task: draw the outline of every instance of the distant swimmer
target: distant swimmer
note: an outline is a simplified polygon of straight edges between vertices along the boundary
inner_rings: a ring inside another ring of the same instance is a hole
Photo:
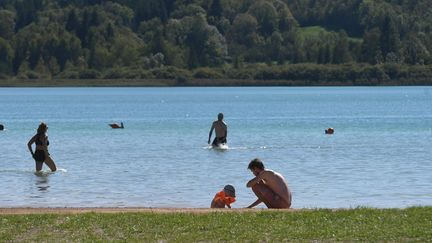
[[[37,134],[32,137],[29,141],[28,144],[28,148],[32,155],[36,163],[36,171],[38,172],[42,170],[43,163],[45,163],[53,172],[57,170],[56,166],[48,151],[49,142],[48,137],[46,134],[48,128],[46,124],[45,123],[41,123],[38,128],[37,130]],[[35,152],[33,152],[32,147],[33,142],[36,146],[35,148]]]
[[[219,113],[218,116],[218,120],[213,122],[209,133],[208,144],[210,144],[211,138],[214,129],[215,131],[215,135],[216,135],[211,145],[216,147],[220,145],[228,143],[227,142],[227,125],[224,121],[223,119],[224,117],[223,113]]]
[[[117,123],[111,124],[109,124],[110,127],[114,129],[123,128],[124,128],[123,122],[121,122],[120,125],[116,124]]]
[[[270,170],[264,168],[263,162],[260,159],[256,158],[249,163],[248,168],[256,176],[245,185],[252,190],[258,198],[255,202],[251,204],[248,208],[252,208],[261,203],[262,201],[269,208],[290,208],[292,199],[292,195],[289,189],[286,181],[282,175],[274,171]]]
[[[0,124],[0,131],[4,130],[4,125]]]
[[[235,202],[236,201],[235,197],[235,188],[231,185],[227,185],[222,189],[224,190],[219,191],[214,197],[214,198],[211,203],[211,208],[224,208],[226,207],[231,208],[231,204]]]
[[[334,129],[330,127],[331,128],[327,128],[325,131],[325,134],[329,134],[330,135],[334,134]]]

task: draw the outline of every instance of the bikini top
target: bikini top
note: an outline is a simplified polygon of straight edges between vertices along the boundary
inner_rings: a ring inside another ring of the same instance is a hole
[[[43,143],[40,138],[42,136],[39,135],[36,139],[35,144],[38,145],[43,145]],[[49,140],[47,140],[47,145],[46,143],[47,147],[49,144]]]

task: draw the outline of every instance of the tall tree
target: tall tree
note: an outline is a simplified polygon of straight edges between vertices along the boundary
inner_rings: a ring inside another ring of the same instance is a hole
[[[348,37],[345,31],[342,30],[337,34],[335,47],[333,53],[333,63],[338,64],[344,63],[350,61],[350,59]]]
[[[13,54],[14,56],[13,50],[9,43],[4,39],[0,37],[0,74],[11,74],[12,72],[12,68]]]
[[[249,13],[255,17],[259,25],[258,29],[262,35],[266,36],[270,36],[274,31],[278,29],[278,14],[276,9],[272,3],[265,1],[260,0],[255,3],[249,8],[248,13]]]
[[[0,10],[0,37],[4,38],[5,39],[10,39],[13,37],[15,28],[15,24],[14,13],[8,10]]]
[[[66,30],[71,31],[69,32],[76,31],[79,25],[79,21],[74,7],[69,13],[68,16],[66,23],[66,27],[65,25]]]
[[[210,8],[208,14],[209,16],[220,17],[222,16],[222,10],[223,12],[222,6],[220,0],[213,0],[210,6]]]
[[[232,25],[227,35],[230,42],[233,42],[250,47],[254,46],[258,40],[258,33],[257,35],[258,23],[256,18],[249,14],[239,14],[234,20]]]
[[[396,55],[400,54],[399,53],[400,41],[399,33],[395,21],[388,14],[384,19],[381,29],[381,33],[380,44],[382,53],[385,58],[389,53],[393,53]]]
[[[364,34],[363,39],[363,41],[361,49],[362,49],[362,54],[361,61],[370,63],[371,64],[377,64],[382,58],[382,56],[380,42],[381,31],[377,28],[373,28]]]

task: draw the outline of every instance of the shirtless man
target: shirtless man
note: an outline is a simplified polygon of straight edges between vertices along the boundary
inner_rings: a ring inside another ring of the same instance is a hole
[[[218,116],[218,120],[213,122],[209,133],[208,144],[210,144],[211,138],[214,129],[216,134],[216,135],[212,143],[212,146],[218,146],[218,145],[227,143],[227,126],[225,122],[223,121],[223,117],[224,117],[223,113],[219,113]]]
[[[269,208],[289,208],[291,205],[291,193],[285,180],[283,176],[280,174],[271,170],[264,169],[263,163],[260,159],[256,158],[249,163],[248,168],[256,177],[249,181],[246,186],[252,188],[253,191],[258,198],[255,202],[248,206],[248,208],[252,208],[261,203],[262,201]]]

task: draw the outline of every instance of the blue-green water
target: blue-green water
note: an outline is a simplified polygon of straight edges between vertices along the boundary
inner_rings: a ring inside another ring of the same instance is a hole
[[[6,130],[0,132],[0,207],[28,206],[33,207],[113,206],[174,207],[208,207],[215,193],[226,184],[233,184],[237,191],[237,200],[233,207],[245,207],[255,200],[254,194],[244,185],[253,176],[247,169],[248,162],[255,157],[262,158],[267,168],[277,171],[285,176],[293,193],[293,207],[328,207],[332,208],[361,206],[384,207],[404,207],[414,205],[432,205],[432,87],[314,87],[306,88],[264,87],[243,88],[0,88],[0,123],[5,124]],[[41,120],[49,125],[50,152],[61,171],[41,176],[34,175],[34,164],[26,145]],[[220,151],[207,148],[207,141],[210,125],[219,112],[224,112],[229,128],[228,139],[230,150]],[[125,129],[112,130],[107,124],[124,121]],[[331,136],[323,134],[326,127],[335,127],[335,134]]]

